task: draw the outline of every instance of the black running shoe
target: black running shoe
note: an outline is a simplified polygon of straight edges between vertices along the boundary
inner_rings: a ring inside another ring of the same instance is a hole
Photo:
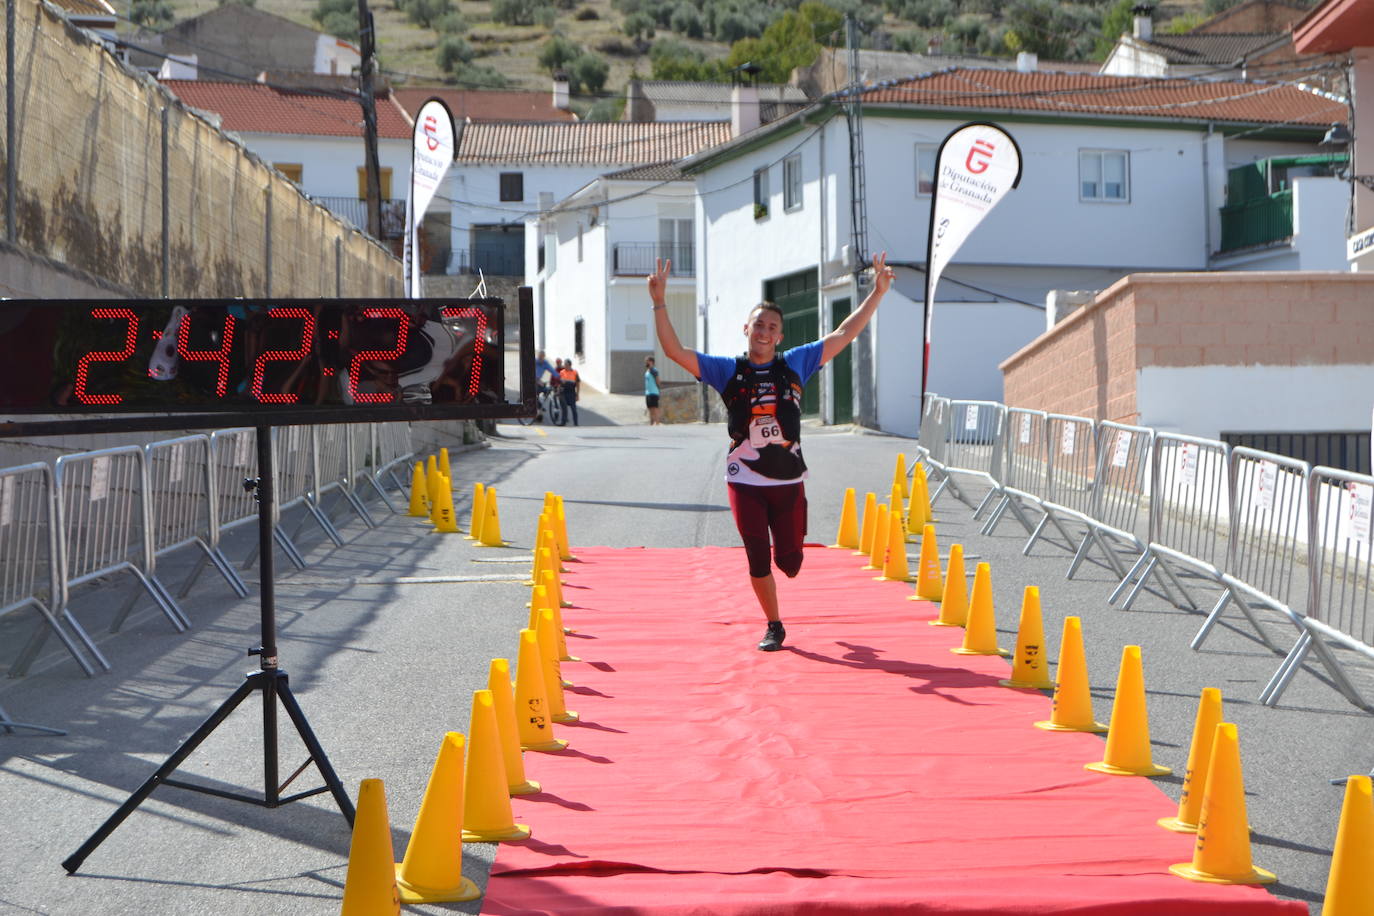
[[[781,621],[770,621],[763,639],[759,642],[757,648],[761,651],[777,651],[782,648],[785,637],[785,630]]]

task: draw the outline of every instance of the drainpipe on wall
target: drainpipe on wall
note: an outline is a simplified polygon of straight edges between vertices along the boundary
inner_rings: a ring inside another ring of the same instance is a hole
[[[1210,143],[1214,130],[1214,126],[1210,121],[1207,126],[1207,134],[1204,140],[1202,150],[1204,225],[1204,242],[1205,246],[1203,264],[1204,269],[1209,268],[1212,249],[1211,219],[1210,166],[1209,159]]]

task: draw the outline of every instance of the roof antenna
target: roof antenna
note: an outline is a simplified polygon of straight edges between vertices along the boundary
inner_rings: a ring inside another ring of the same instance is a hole
[[[485,279],[482,269],[478,268],[479,281],[469,298],[487,298],[487,293]]]

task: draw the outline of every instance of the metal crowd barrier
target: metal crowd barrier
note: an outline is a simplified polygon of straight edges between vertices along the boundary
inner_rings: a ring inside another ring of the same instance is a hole
[[[128,446],[58,457],[54,472],[57,494],[57,514],[62,574],[60,606],[67,614],[73,588],[126,569],[131,572],[178,632],[184,632],[191,624],[155,575],[143,448]],[[118,632],[139,594],[135,590],[115,617],[110,632]]]
[[[1224,442],[1170,433],[1156,433],[1152,446],[1150,466],[1150,498],[1146,552],[1107,599],[1114,604],[1129,585],[1130,589],[1121,607],[1129,610],[1153,573],[1158,577],[1166,598],[1179,607],[1191,610],[1201,609],[1181,580],[1186,577],[1206,579],[1219,588],[1225,588],[1222,578],[1226,544],[1222,534],[1229,524],[1229,446]]]
[[[1293,593],[1299,566],[1307,561],[1306,531],[1308,523],[1307,503],[1310,468],[1308,463],[1243,447],[1231,449],[1229,465],[1230,511],[1226,561],[1220,578],[1225,589],[1190,645],[1199,649],[1233,599],[1267,647],[1280,652],[1253,614],[1252,609],[1269,608],[1285,616],[1301,631],[1301,614],[1294,608]]]
[[[223,533],[246,524],[257,524],[259,517],[259,509],[255,491],[244,481],[253,481],[258,477],[256,443],[256,430],[252,428],[230,428],[211,433],[211,460],[213,489],[216,509],[217,542]],[[274,524],[280,516],[279,506],[273,503],[274,541],[297,569],[305,569],[305,560],[292,540]],[[256,560],[258,546],[255,540],[242,568],[247,568]]]
[[[319,506],[314,487],[318,485],[315,469],[312,428],[305,426],[287,426],[273,429],[275,470],[274,505],[279,507],[279,513],[298,506],[304,507],[308,517],[313,518],[336,546],[344,547],[344,541],[335,527]],[[301,530],[298,524],[296,534]]]
[[[18,729],[30,730],[45,734],[58,735],[66,735],[65,731],[45,726],[19,722],[12,719],[2,706],[0,709],[0,733],[13,734]]]
[[[1091,526],[1094,476],[1097,466],[1096,423],[1088,418],[1053,414],[1046,414],[1046,436],[1049,454],[1046,491],[1039,504],[1045,513],[1023,548],[1023,555],[1028,555],[1049,524],[1053,524],[1063,538],[1068,550],[1074,551],[1078,538],[1065,527],[1065,521],[1074,521],[1086,526]]]
[[[1374,552],[1371,548],[1374,532],[1371,527],[1374,514],[1374,478],[1327,467],[1313,468],[1309,478],[1310,529],[1309,600],[1298,641],[1262,693],[1261,702],[1274,706],[1310,651],[1314,650],[1343,694],[1356,706],[1370,707],[1345,673],[1326,640],[1374,659]]]
[[[323,500],[326,493],[337,490],[369,529],[377,526],[354,490],[355,468],[362,456],[354,451],[354,424],[336,424],[312,427],[313,458],[312,477],[314,484],[311,498],[323,513]],[[365,450],[367,438],[365,432],[361,437]]]
[[[930,494],[932,504],[947,489],[956,498],[974,507],[974,517],[978,518],[994,496],[1001,476],[1001,447],[1006,408],[1001,403],[985,401],[965,401],[936,399],[936,421],[944,433],[939,454],[933,452],[928,462],[938,470],[941,478]],[[983,480],[993,488],[976,507],[958,485],[956,479],[960,476]]]
[[[1153,439],[1153,429],[1103,421],[1098,424],[1097,441],[1097,461],[1087,530],[1066,575],[1072,579],[1093,545],[1097,546],[1119,579],[1124,579],[1128,573],[1117,551],[1117,545],[1125,546],[1132,552],[1131,561],[1136,564],[1147,552],[1145,543],[1136,531],[1141,508],[1148,500],[1146,485],[1148,466]]]
[[[144,448],[151,508],[152,558],[149,571],[155,572],[156,558],[193,544],[201,549],[201,560],[188,577],[177,597],[185,598],[207,562],[211,563],[240,599],[248,596],[247,587],[219,550],[210,437],[201,433],[150,444]]]
[[[25,674],[49,633],[55,634],[87,675],[96,674],[96,665],[108,669],[109,665],[80,624],[67,610],[61,599],[62,590],[57,537],[55,488],[51,468],[42,462],[0,470],[0,616],[32,606],[42,618],[32,637],[10,667],[10,676],[17,677]],[[71,631],[84,649],[80,649],[67,630]],[[87,659],[86,653],[96,660],[95,665]]]
[[[411,440],[411,428],[408,422],[370,424],[370,447],[371,467],[368,479],[371,485],[394,513],[404,511],[392,503],[387,491],[387,480],[402,494],[406,494],[409,483],[409,473],[404,473],[400,479],[395,473],[398,467],[408,472],[415,455]]]
[[[1045,511],[1041,503],[1048,490],[1048,479],[1050,466],[1046,433],[1047,414],[1043,411],[1008,407],[1003,449],[1002,466],[1005,478],[998,489],[1000,499],[981,531],[990,536],[1008,511],[1021,523],[1029,536],[1035,529],[1026,510],[1038,511],[1043,519]]]

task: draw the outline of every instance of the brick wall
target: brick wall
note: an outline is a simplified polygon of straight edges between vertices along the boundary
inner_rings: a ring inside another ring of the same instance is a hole
[[[1234,273],[1151,274],[1129,275],[1002,363],[1006,401],[1010,405],[1130,423],[1137,421],[1136,384],[1138,371],[1146,367],[1374,365],[1374,275],[1331,272],[1238,272]]]

